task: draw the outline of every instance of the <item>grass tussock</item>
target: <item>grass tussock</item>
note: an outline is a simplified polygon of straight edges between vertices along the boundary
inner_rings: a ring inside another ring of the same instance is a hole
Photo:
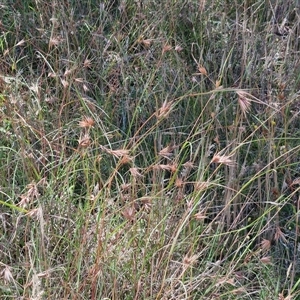
[[[294,1],[170,1],[29,1],[5,1],[1,4],[0,41],[0,228],[0,299],[292,299],[299,299],[300,269],[299,211],[300,207],[300,148],[299,5]]]

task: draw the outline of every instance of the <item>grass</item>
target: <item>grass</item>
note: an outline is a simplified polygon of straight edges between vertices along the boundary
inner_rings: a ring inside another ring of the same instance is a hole
[[[1,234],[0,247],[0,294],[3,299],[292,299],[299,299],[300,270],[299,235],[299,144],[299,8],[291,1],[159,1],[69,1],[27,1],[6,1],[1,5],[0,66],[0,207]]]

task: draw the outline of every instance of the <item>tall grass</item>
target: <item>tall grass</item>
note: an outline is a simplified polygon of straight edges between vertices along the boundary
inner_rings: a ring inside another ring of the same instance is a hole
[[[26,1],[6,1],[1,5],[0,68],[0,158],[1,164],[0,189],[1,195],[0,294],[4,299],[298,299],[300,278],[299,259],[299,96],[299,8],[294,1],[159,1],[64,1]]]

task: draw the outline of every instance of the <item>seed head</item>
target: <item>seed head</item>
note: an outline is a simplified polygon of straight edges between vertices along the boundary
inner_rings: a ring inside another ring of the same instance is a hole
[[[95,122],[91,117],[84,116],[82,120],[80,121],[79,122],[79,127],[84,128],[90,128],[94,126]]]
[[[219,154],[215,155],[214,155],[211,161],[211,163],[223,164],[226,165],[230,167],[232,167],[236,165],[236,161],[235,163],[230,157],[232,156],[218,155]]]

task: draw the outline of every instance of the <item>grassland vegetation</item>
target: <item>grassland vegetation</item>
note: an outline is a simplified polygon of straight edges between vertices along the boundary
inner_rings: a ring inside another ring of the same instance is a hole
[[[38,1],[4,1],[0,5],[0,299],[280,299],[300,299],[300,243],[299,236],[300,192],[300,71],[300,1],[282,0],[235,1],[176,0]]]

